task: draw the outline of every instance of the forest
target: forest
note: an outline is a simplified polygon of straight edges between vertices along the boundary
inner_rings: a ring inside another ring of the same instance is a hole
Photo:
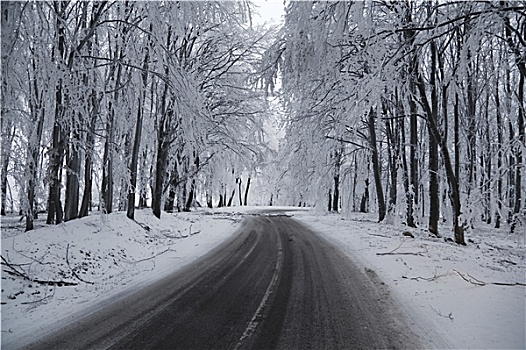
[[[227,192],[238,187],[241,202],[242,174],[249,174],[263,157],[264,145],[262,122],[267,111],[264,91],[254,88],[256,67],[268,35],[251,29],[249,4],[244,2],[189,2],[58,1],[54,2],[2,2],[2,214],[16,203],[26,220],[26,230],[32,229],[35,216],[40,212],[47,213],[47,224],[55,224],[85,216],[92,210],[110,213],[115,210],[126,210],[129,218],[133,219],[135,207],[151,206],[155,215],[160,218],[161,210],[189,210],[199,191],[205,194],[207,205],[212,206],[213,195],[218,197],[220,206],[232,204],[234,193],[227,199]],[[244,179],[246,198],[251,180]],[[8,177],[13,179],[14,191],[8,187]]]
[[[464,234],[479,223],[508,228],[511,233],[526,225],[524,158],[525,146],[526,6],[522,1],[286,1],[284,20],[280,26],[254,26],[251,19],[256,8],[250,1],[180,1],[148,2],[108,1],[2,2],[1,215],[16,211],[25,218],[26,231],[34,228],[34,219],[40,214],[47,215],[46,224],[56,224],[98,212],[126,211],[131,220],[136,209],[150,206],[155,216],[200,205],[215,206],[247,205],[251,181],[265,184],[264,205],[312,206],[324,212],[376,212],[380,221],[400,220],[409,227],[424,227],[433,235],[439,236],[439,223],[450,225],[456,243],[465,244]],[[268,123],[284,132],[277,150],[269,145]],[[271,106],[270,99],[279,105],[279,113]]]
[[[526,72],[526,10],[524,2],[462,1],[362,1],[356,2],[290,2],[287,8],[284,25],[275,43],[267,50],[264,61],[269,70],[265,72],[266,89],[271,91],[278,76],[282,79],[282,97],[287,116],[284,126],[286,131],[281,154],[289,168],[281,171],[289,174],[277,184],[297,206],[316,203],[326,211],[376,211],[380,222],[402,216],[404,224],[410,227],[426,225],[430,233],[438,236],[439,222],[450,222],[456,243],[465,245],[464,232],[480,221],[498,228],[505,224],[512,232],[525,222],[524,190],[525,112],[524,83]]]

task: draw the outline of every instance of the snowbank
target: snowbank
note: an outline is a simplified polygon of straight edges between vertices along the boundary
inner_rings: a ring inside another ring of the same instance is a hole
[[[409,309],[415,323],[428,323],[432,329],[442,335],[451,348],[490,349],[525,349],[525,256],[524,231],[511,236],[503,230],[495,230],[489,226],[469,231],[465,237],[471,241],[466,247],[447,242],[443,239],[431,238],[425,230],[376,223],[376,217],[365,214],[354,214],[348,219],[339,215],[319,216],[303,212],[291,212],[294,217],[308,225],[344,251],[347,255],[367,268],[375,270],[385,283],[391,286],[400,302]],[[403,232],[410,232],[415,238],[404,236]],[[449,228],[443,227],[441,232],[447,232]]]
[[[19,271],[32,279],[53,282],[46,285],[2,272],[2,347],[6,348],[58,326],[69,316],[91,307],[102,300],[141,286],[183,267],[228,239],[239,225],[243,216],[274,210],[291,210],[291,207],[235,207],[210,210],[204,209],[190,213],[164,214],[159,221],[148,210],[136,212],[136,222],[127,219],[124,212],[105,216],[97,215],[56,226],[46,227],[27,233],[22,232],[21,223],[6,224],[2,218],[2,257],[12,263],[11,267],[3,266],[3,270]],[[525,284],[525,231],[512,236],[501,230],[481,228],[466,234],[471,243],[464,247],[428,236],[426,230],[376,223],[376,218],[367,214],[354,214],[348,219],[339,215],[315,216],[312,211],[295,209],[288,213],[314,229],[365,268],[374,270],[392,290],[417,327],[430,329],[442,336],[451,348],[525,348],[525,287],[514,283]],[[59,282],[76,284],[71,286],[60,286]],[[402,236],[407,231],[415,237]]]
[[[44,227],[28,232],[23,232],[21,224],[17,225],[14,218],[2,218],[2,257],[7,260],[2,262],[2,347],[7,348],[30,340],[40,334],[60,325],[69,316],[89,308],[102,300],[157,279],[184,266],[211,250],[233,234],[242,217],[231,213],[214,213],[209,211],[171,214],[163,213],[161,221],[154,217],[149,210],[138,210],[135,221],[127,219],[123,212],[106,215],[95,215],[55,226]],[[11,225],[6,225],[6,221],[11,220]]]

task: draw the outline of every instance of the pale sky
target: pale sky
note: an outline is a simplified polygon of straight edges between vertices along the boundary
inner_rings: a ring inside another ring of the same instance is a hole
[[[262,24],[266,22],[270,23],[271,21],[277,24],[283,21],[284,9],[284,5],[283,0],[254,0],[253,3],[259,7],[255,10],[259,12],[259,16],[254,14],[253,19],[255,24]]]

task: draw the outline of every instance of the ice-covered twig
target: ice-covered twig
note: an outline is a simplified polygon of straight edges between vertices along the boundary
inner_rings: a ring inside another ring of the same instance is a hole
[[[465,280],[465,281],[474,285],[481,286],[485,286],[486,284],[486,283],[477,279],[466,273],[469,278],[467,278],[458,271],[454,269],[453,270],[454,272],[458,274],[461,278]]]
[[[451,312],[447,316],[442,314],[442,313],[434,308],[430,305],[431,309],[436,312],[439,316],[450,319],[452,321],[454,320],[453,316]]]
[[[477,279],[467,273],[465,274],[470,278],[468,278],[463,275],[458,271],[454,269],[453,270],[454,272],[458,274],[461,278],[465,280],[465,281],[478,286],[492,285],[505,286],[526,286],[526,284],[521,282],[510,283],[502,282],[485,282]]]
[[[176,251],[170,248],[168,248],[150,257],[137,260],[121,260],[124,261],[125,263],[134,264],[135,264],[153,259],[169,251]]]
[[[392,250],[393,251],[385,252],[378,252],[375,254],[379,256],[388,255],[409,255],[424,256],[423,253],[427,253],[427,247],[426,250],[423,252],[396,252],[402,245],[405,242],[403,241],[402,241],[399,246]]]

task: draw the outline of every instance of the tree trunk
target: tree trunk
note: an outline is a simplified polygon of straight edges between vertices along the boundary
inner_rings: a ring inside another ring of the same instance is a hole
[[[209,208],[213,208],[213,198],[211,193],[209,192],[208,191],[206,195],[207,203],[207,207]]]
[[[190,189],[190,193],[186,202],[185,209],[185,211],[190,211],[192,206],[193,204],[194,206],[195,199],[196,193],[195,195],[196,189],[196,184],[195,177],[200,167],[200,161],[199,156],[195,156],[195,152],[194,154],[195,158],[194,162],[195,170],[195,174],[192,175],[191,185]],[[239,185],[240,187],[241,185],[241,180]],[[241,193],[241,188],[240,190],[240,195]],[[240,197],[240,201],[241,203],[241,199]]]
[[[417,69],[418,61],[417,52],[414,46],[414,40],[417,33],[413,30],[404,31],[405,39],[407,43],[408,63],[407,73],[408,77],[409,93],[407,98],[410,112],[410,141],[409,161],[410,175],[410,181],[412,189],[414,203],[419,204],[419,189],[420,183],[419,179],[418,162],[418,122],[417,118],[418,112],[418,107],[416,102],[417,94]],[[412,3],[405,3],[405,15],[404,22],[409,27],[413,26],[412,15]]]
[[[6,216],[7,193],[8,183],[7,179],[7,175],[11,154],[12,145],[15,135],[16,131],[16,127],[13,126],[11,121],[4,118],[0,118],[2,132],[10,136],[2,137],[2,150],[1,148],[2,156],[1,186],[1,215]]]
[[[191,208],[194,203],[195,195],[195,183],[192,183],[190,190],[185,206],[184,211],[188,211],[187,212],[191,211]]]
[[[405,146],[401,147],[402,156],[403,181],[404,185],[406,202],[406,223],[408,227],[416,227],[416,226],[413,214],[413,192],[411,188],[407,162],[407,157],[406,153]],[[404,146],[406,141],[404,120],[402,118],[400,127],[401,133],[401,144]]]
[[[60,200],[60,182],[59,172],[62,165],[64,154],[64,135],[61,125],[64,113],[63,98],[63,83],[62,78],[59,78],[55,90],[55,117],[52,135],[52,147],[50,151],[49,162],[49,182],[50,180],[48,199],[48,209],[47,224],[58,224],[62,222],[63,216],[62,206]],[[59,18],[63,15],[60,3],[54,3],[56,16],[57,46],[56,60],[62,63],[65,56],[65,31],[63,26],[64,18]]]
[[[48,214],[46,224],[58,224],[62,222],[63,216],[62,205],[60,199],[60,180],[59,171],[62,164],[64,153],[64,141],[60,125],[56,122],[54,123],[52,139],[53,139],[53,144],[50,157],[49,174],[50,181],[48,199]]]
[[[497,201],[497,208],[495,214],[495,228],[500,228],[501,224],[501,217],[502,205],[503,195],[502,197],[503,185],[502,179],[503,175],[503,130],[501,110],[500,100],[499,93],[499,85],[495,83],[495,106],[496,110],[497,136],[497,169],[498,173],[497,184],[497,193],[496,197]]]
[[[92,91],[91,103],[93,109],[90,124],[87,132],[86,139],[85,164],[84,165],[84,187],[83,196],[79,213],[79,217],[84,217],[88,215],[90,205],[92,198],[93,174],[93,165],[94,141],[95,129],[98,117],[98,106],[99,102],[95,91]]]
[[[137,189],[137,175],[139,152],[141,140],[142,122],[142,110],[143,100],[144,94],[139,99],[138,106],[136,124],[134,140],[132,152],[131,156],[130,171],[130,185],[128,193],[127,204],[127,218],[134,220],[135,204],[135,200]]]
[[[234,188],[228,202],[227,206],[230,207],[231,207],[232,203],[235,193],[235,185]]]
[[[249,178],[248,176],[247,184],[245,190],[244,201],[244,205],[247,206],[248,196],[251,180],[250,176]]]
[[[152,210],[154,215],[160,220],[161,214],[161,210],[164,180],[165,165],[167,162],[168,149],[164,140],[164,129],[162,126],[163,123],[159,123],[161,124],[160,128],[158,132],[158,141],[155,174],[155,180],[153,197],[152,202]]]
[[[525,115],[524,96],[525,74],[520,75],[518,90],[518,133],[519,145],[515,147],[515,154],[517,167],[515,173],[515,198],[512,223],[510,230],[513,234],[515,230],[519,216],[522,204],[521,205],[522,195],[522,176],[521,172],[523,165],[524,167],[522,154],[523,150],[526,146],[525,126],[524,117]]]
[[[328,212],[331,212],[332,210],[332,189],[329,189],[328,196]]]
[[[103,166],[101,191],[102,193],[102,208],[103,212],[108,214],[112,212],[113,200],[113,152],[114,132],[113,119],[112,104],[110,103],[109,109],[110,109],[106,126],[106,138],[104,147],[103,160]]]
[[[33,76],[33,84],[29,87],[32,92],[30,104],[32,119],[35,126],[28,141],[28,176],[27,191],[28,209],[26,213],[26,231],[34,229],[35,207],[35,191],[38,174],[39,164],[39,152],[43,131],[43,127],[45,115],[45,110],[43,107],[42,97],[39,91],[36,77]],[[32,60],[32,66],[33,74],[36,72],[35,60]],[[3,210],[5,204],[3,202],[2,208]],[[12,140],[11,138],[9,145],[11,144]],[[2,171],[7,171],[7,167],[6,169]],[[14,137],[14,131],[12,136]]]
[[[368,120],[368,124],[370,139],[370,144],[372,155],[373,171],[375,182],[376,191],[378,203],[379,221],[380,222],[384,220],[386,213],[386,209],[384,196],[381,179],[381,168],[379,163],[378,148],[377,148],[375,114],[373,107],[371,107],[369,113]]]
[[[236,180],[236,181],[238,185],[239,202],[240,207],[241,206],[243,205],[242,198],[242,181],[240,177]]]
[[[439,168],[438,140],[430,131],[428,140],[429,146],[429,197],[430,201],[429,206],[429,223],[428,228],[429,232],[436,236],[439,236],[438,223],[440,215],[439,178],[438,174]],[[433,119],[433,123],[438,126],[438,102],[436,74],[437,70],[436,68],[437,52],[435,43],[432,40],[431,45],[431,69],[430,74],[431,96],[431,113],[426,117],[429,119]],[[421,99],[427,99],[425,92]]]
[[[81,167],[79,153],[76,145],[80,143],[80,136],[77,130],[72,132],[73,141],[69,147],[67,161],[66,189],[64,221],[67,221],[78,218],[79,198],[79,176]]]
[[[400,147],[399,140],[399,133],[398,128],[393,126],[394,122],[391,120],[386,120],[386,129],[388,145],[387,145],[389,165],[389,175],[390,180],[389,195],[389,201],[387,209],[387,213],[391,216],[395,215],[397,199],[398,163]],[[387,109],[384,110],[384,115],[387,115]]]
[[[164,210],[169,213],[174,213],[176,194],[176,188],[171,185],[170,186],[170,187],[167,200],[165,204],[165,208]],[[170,182],[172,182],[171,179]]]
[[[339,175],[336,175],[334,178],[334,188],[333,203],[332,207],[333,211],[338,212],[339,206],[340,193],[339,192],[339,184],[340,178],[339,180]]]
[[[424,78],[417,72],[418,80],[418,89],[422,99],[424,111],[428,117],[426,119],[429,131],[439,143],[448,181],[449,189],[449,195],[453,212],[453,227],[455,243],[465,245],[464,238],[464,229],[460,222],[461,207],[458,183],[452,165],[447,145],[442,138],[439,130],[434,118],[430,118],[432,111],[427,99]]]
[[[133,220],[134,219],[135,205],[135,200],[137,189],[137,176],[138,162],[141,139],[143,116],[143,109],[148,80],[149,52],[148,46],[145,49],[145,54],[143,62],[142,79],[142,90],[139,94],[134,141],[131,157],[130,170],[130,185],[128,193],[127,206],[127,217]],[[150,30],[152,30],[152,25],[150,25]],[[172,209],[173,211],[173,204]]]
[[[369,212],[368,211],[369,195],[369,180],[367,177],[365,180],[365,187],[364,192],[361,199],[360,206],[360,212],[365,213]]]

